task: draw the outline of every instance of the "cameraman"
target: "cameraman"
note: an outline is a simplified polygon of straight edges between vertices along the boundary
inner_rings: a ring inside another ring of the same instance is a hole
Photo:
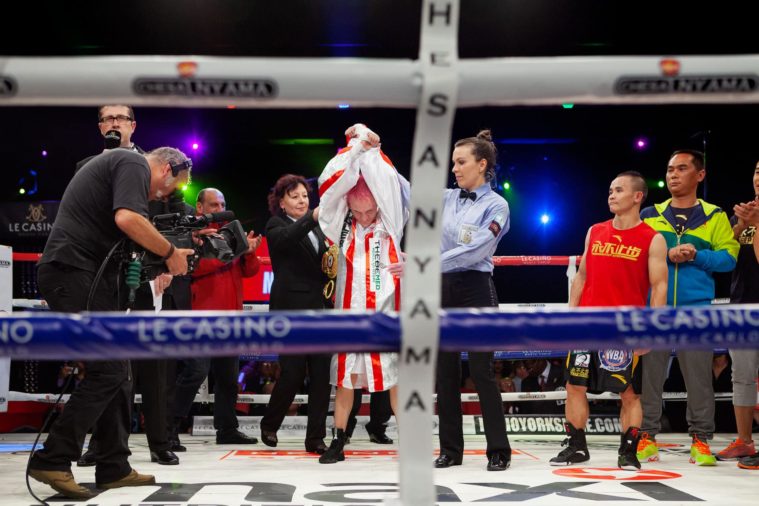
[[[132,360],[133,383],[136,390],[142,393],[142,414],[152,462],[164,465],[179,464],[179,459],[172,451],[169,410],[173,403],[173,394],[176,377],[176,361],[164,359]],[[133,108],[128,105],[104,105],[98,108],[98,126],[106,149],[122,148],[144,154],[143,150],[131,140],[137,125]],[[189,276],[178,277],[172,281],[171,275],[166,274],[155,278],[156,296],[163,294],[161,310],[176,309],[190,309],[190,285]],[[192,214],[193,208],[185,205],[180,192],[176,192],[167,200],[150,200],[148,204],[148,218],[167,213],[187,214],[186,206]],[[81,467],[95,466],[97,459],[100,438],[94,430],[86,450],[76,464]],[[136,292],[135,310],[154,310],[154,296],[149,284],[142,284]],[[75,165],[78,172],[94,155],[80,161]]]
[[[93,158],[73,177],[64,193],[56,219],[39,262],[38,277],[40,291],[53,311],[66,312],[119,310],[119,298],[126,290],[118,285],[120,261],[108,261],[111,253],[121,241],[128,238],[162,258],[171,274],[178,275],[187,273],[187,256],[194,254],[192,249],[176,249],[147,221],[149,199],[163,199],[189,180],[191,163],[181,151],[164,146],[144,156],[125,149],[110,150]],[[72,394],[63,412],[51,428],[43,449],[35,453],[30,464],[29,475],[69,498],[87,499],[93,496],[92,491],[77,484],[71,473],[71,462],[78,459],[87,431],[94,426],[99,433],[101,447],[95,471],[96,486],[106,489],[154,484],[154,476],[139,474],[130,467],[127,459],[130,454],[128,446],[132,385],[129,362],[125,360],[87,362],[87,375]],[[96,280],[101,265],[105,266],[101,277]]]
[[[214,374],[214,424],[217,444],[254,444],[258,442],[257,438],[247,436],[238,430],[239,426],[235,409],[238,391],[239,357],[228,357],[200,358],[186,360],[182,371],[177,378],[174,409],[175,425],[188,415],[199,387],[208,375],[211,369]],[[261,236],[255,237],[253,230],[247,234],[248,250],[246,254],[228,263],[213,259],[201,258],[192,275],[192,310],[241,310],[243,305],[243,295],[242,278],[255,276],[260,267],[255,251],[261,242]],[[200,191],[197,198],[196,210],[199,215],[226,211],[225,196],[216,188],[207,188]],[[215,228],[219,228],[221,224],[211,224]]]

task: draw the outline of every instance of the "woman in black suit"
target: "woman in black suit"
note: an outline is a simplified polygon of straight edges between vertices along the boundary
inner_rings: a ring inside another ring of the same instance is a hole
[[[325,237],[318,225],[319,209],[309,210],[308,184],[302,176],[288,174],[279,178],[268,197],[269,208],[272,215],[266,226],[266,234],[274,276],[269,303],[270,310],[325,309],[328,303],[323,293],[327,277],[322,271],[321,264],[322,257],[327,248]],[[330,379],[331,354],[308,354],[304,355],[280,355],[281,375],[274,388],[265,414],[261,422],[261,439],[266,445],[275,447],[278,442],[276,434],[295,395],[303,384],[307,370],[309,377],[308,421],[305,447],[308,452],[322,454],[325,450],[326,421],[331,391]]]

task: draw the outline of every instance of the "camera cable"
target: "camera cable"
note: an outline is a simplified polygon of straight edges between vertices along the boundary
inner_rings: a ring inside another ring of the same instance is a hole
[[[89,292],[86,305],[86,310],[89,311],[96,290],[101,280],[106,267],[111,258],[118,247],[123,245],[125,241],[123,238],[115,243],[101,264],[99,269],[94,279]]]
[[[51,409],[48,413],[38,432],[30,450],[25,472],[25,480],[27,489],[29,493],[36,501],[44,506],[51,506],[47,502],[39,498],[32,490],[29,478],[29,473],[31,465],[31,461],[36,451],[41,435],[49,425],[53,415],[55,413],[55,409]],[[62,387],[62,390],[54,404],[54,406],[60,405],[64,393],[68,390],[75,375],[79,372],[77,367],[73,367],[66,381]]]

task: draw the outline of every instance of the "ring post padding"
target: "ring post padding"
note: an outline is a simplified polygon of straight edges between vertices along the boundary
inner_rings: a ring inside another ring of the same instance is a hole
[[[13,252],[11,247],[0,244],[0,312],[12,313],[12,290],[13,284],[12,278],[13,268]],[[0,413],[8,411],[8,404],[10,380],[10,357],[0,357]]]
[[[406,242],[408,257],[405,267],[401,309],[402,338],[401,343],[398,407],[398,424],[403,443],[399,448],[401,504],[405,506],[432,506],[437,502],[431,462],[434,404],[432,400],[439,336],[440,278],[440,249],[442,225],[442,194],[447,182],[451,130],[456,108],[458,81],[456,70],[459,2],[455,0],[442,1],[424,0],[423,5],[420,50],[422,89],[417,113],[412,158],[411,181],[413,188]]]

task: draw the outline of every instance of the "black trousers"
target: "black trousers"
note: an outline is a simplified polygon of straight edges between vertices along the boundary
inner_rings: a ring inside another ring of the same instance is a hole
[[[97,461],[95,473],[96,482],[105,483],[119,480],[130,473],[128,440],[130,427],[132,383],[129,362],[125,360],[91,361],[85,363],[86,376],[73,392],[62,413],[51,427],[43,448],[32,457],[31,468],[45,470],[70,471],[71,463],[79,458],[86,434],[93,427],[101,434],[99,457]],[[77,312],[85,310],[90,289],[95,273],[59,264],[42,264],[38,271],[38,282],[41,293],[53,311],[64,312]],[[96,311],[118,310],[116,273],[107,269],[92,299],[90,309]]]
[[[131,361],[134,390],[142,394],[142,412],[144,417],[146,436],[150,451],[160,451],[170,449],[171,445],[168,440],[168,429],[173,422],[172,408],[176,374],[176,360],[141,360],[143,361]],[[98,433],[94,428],[88,446],[88,451],[98,456],[100,446]]]
[[[461,360],[459,352],[442,352],[438,354],[437,379],[440,453],[448,455],[456,462],[462,462],[464,446],[460,390],[461,386]],[[503,407],[500,392],[492,370],[493,352],[471,352],[469,356],[469,369],[479,397],[486,437],[488,457],[497,452],[510,453],[510,447],[506,431]],[[441,304],[443,308],[497,307],[498,301],[491,274],[477,271],[443,273]]]
[[[163,359],[133,361],[132,366],[135,388],[135,392],[142,394],[142,412],[144,417],[146,438],[151,451],[159,451],[168,450],[171,446],[168,440],[169,411],[172,404],[169,393],[173,394],[176,375],[176,361]],[[135,310],[154,310],[153,294],[149,284],[143,284],[138,291],[135,306]]]
[[[151,359],[131,361],[134,392],[142,394],[142,402],[141,407],[145,423],[145,432],[150,451],[162,451],[170,449],[171,445],[168,440],[168,428],[173,421],[169,411],[173,405],[173,397],[176,374],[176,361],[163,359]],[[143,284],[137,291],[135,303],[135,310],[154,310],[153,297],[149,284]],[[101,447],[100,434],[94,429],[89,443],[88,452],[98,455]]]
[[[168,440],[168,401],[167,386],[169,375],[168,370],[170,361],[162,359],[156,360],[136,360],[131,363],[134,377],[135,391],[142,394],[142,412],[144,416],[146,438],[151,451],[161,451],[170,449],[171,445]],[[171,361],[175,372],[175,361]]]
[[[310,449],[322,443],[326,435],[326,418],[329,406],[331,389],[330,380],[330,372],[331,356],[327,354],[309,354],[307,355],[280,355],[279,360],[281,371],[280,377],[276,382],[265,414],[261,421],[261,429],[274,432],[278,430],[296,394],[303,384],[307,371],[309,378],[309,399],[307,407],[308,417],[305,446]]]
[[[214,378],[214,406],[213,410],[214,426],[216,430],[233,430],[239,427],[235,407],[237,399],[238,386],[237,382],[239,370],[239,356],[223,357],[188,359],[184,361],[184,368],[177,377],[174,396],[173,417],[182,419],[188,415],[199,388],[211,371]]]
[[[384,391],[371,392],[370,397],[370,419],[366,426],[367,432],[377,435],[385,435],[387,423],[392,415],[392,407],[390,401],[389,389]],[[347,437],[352,437],[357,421],[356,417],[361,407],[363,391],[360,389],[354,390],[354,401],[347,424],[346,433]]]

